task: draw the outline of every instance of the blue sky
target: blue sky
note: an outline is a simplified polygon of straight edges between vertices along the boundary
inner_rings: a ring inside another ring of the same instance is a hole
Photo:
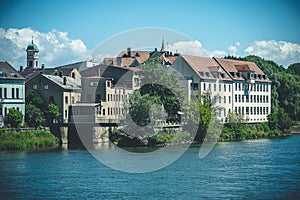
[[[30,42],[31,38],[30,33],[34,36],[43,51],[49,51],[47,55],[41,52],[40,57],[45,55],[45,61],[51,65],[64,64],[77,58],[81,54],[86,54],[95,48],[98,44],[119,33],[137,28],[150,27],[159,27],[173,30],[183,33],[192,38],[195,43],[195,48],[199,47],[200,51],[195,51],[195,55],[203,50],[209,56],[222,56],[230,54],[240,56],[255,54],[275,61],[286,66],[291,63],[300,61],[300,1],[291,0],[281,1],[253,0],[249,1],[235,0],[223,1],[219,0],[171,1],[166,0],[162,1],[155,0],[149,1],[123,1],[119,0],[97,1],[67,0],[63,1],[51,0],[38,1],[34,0],[28,1],[0,0],[0,45],[3,50],[11,47],[20,48],[26,42]],[[0,50],[0,60],[10,61],[16,65],[20,62],[24,65],[24,52],[19,53],[8,53]],[[51,48],[56,48],[55,38],[59,38],[58,43],[68,43],[66,49],[60,49],[61,56],[51,56]],[[63,59],[69,52],[76,52],[70,59]],[[17,34],[11,35],[18,30],[23,30]],[[82,48],[77,53],[76,47]],[[75,48],[72,41],[76,43]],[[60,57],[55,59],[50,57]]]

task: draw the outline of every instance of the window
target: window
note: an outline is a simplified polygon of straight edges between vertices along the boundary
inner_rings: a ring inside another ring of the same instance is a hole
[[[16,98],[19,99],[20,98],[19,89],[20,88],[16,88]]]
[[[226,109],[224,107],[224,116],[226,116]]]
[[[107,82],[107,87],[110,87],[111,84],[110,83],[112,82],[108,81]]]
[[[260,115],[262,115],[262,107],[260,107]]]
[[[49,102],[52,103],[54,103],[54,96],[50,96],[49,98]]]
[[[239,93],[238,98],[239,99],[238,102],[241,102],[241,95]]]
[[[260,95],[260,103],[264,102],[262,100],[262,95]]]
[[[221,96],[219,96],[219,103],[221,103]]]
[[[229,92],[231,92],[231,85],[227,85],[229,86]]]
[[[89,83],[90,87],[97,87],[98,86],[98,82],[96,81],[90,81]]]
[[[238,83],[238,90],[241,91],[241,83]]]
[[[259,103],[259,95],[257,95],[257,103]]]
[[[256,115],[256,107],[253,107],[254,115]]]
[[[221,93],[221,84],[219,84],[219,90]]]
[[[266,108],[266,114],[268,115],[269,114],[269,110],[267,106]]]
[[[104,107],[102,111],[103,115],[104,117],[105,115],[105,111]]]
[[[199,83],[193,83],[192,87],[194,91],[195,90],[198,90],[199,89],[198,86],[199,88],[198,84]]]
[[[68,118],[68,112],[69,111],[65,110],[65,114],[64,118]]]
[[[7,88],[4,88],[4,98],[7,98]]]
[[[211,84],[209,82],[209,90],[211,90]]]
[[[35,83],[32,87],[32,89],[37,90],[37,85]]]
[[[216,84],[214,84],[214,91],[216,91]]]
[[[244,104],[244,95],[241,95],[242,101]]]
[[[206,88],[206,83],[203,83],[203,89],[205,92]]]
[[[266,85],[266,92],[268,92],[268,87],[270,86]]]
[[[235,102],[237,102],[237,94],[235,94]]]
[[[235,107],[235,113],[237,113],[238,109],[237,111],[237,107]]]
[[[0,88],[0,98],[2,98],[2,88]]]
[[[269,99],[267,95],[266,97],[266,103],[268,103],[268,99]]]
[[[249,95],[246,95],[245,97],[246,99],[247,104],[249,101]]]
[[[228,96],[228,103],[231,103],[231,96]]]
[[[253,107],[250,107],[250,115],[254,114],[253,113]]]
[[[15,97],[15,88],[11,88],[12,96],[13,100]]]
[[[44,90],[48,90],[48,85],[44,85]]]
[[[134,87],[138,87],[140,85],[139,82],[139,78],[134,78]]]
[[[71,98],[71,104],[74,104],[75,103],[75,99],[73,95]]]
[[[226,92],[226,84],[224,84],[224,92]]]
[[[226,96],[224,96],[224,103],[226,103]]]
[[[249,115],[249,107],[246,107],[246,115]]]
[[[253,95],[253,98],[255,104],[256,102],[256,95]]]
[[[236,82],[235,85],[235,91],[237,91],[237,87],[238,87]]]
[[[65,104],[68,104],[68,96],[65,96]]]

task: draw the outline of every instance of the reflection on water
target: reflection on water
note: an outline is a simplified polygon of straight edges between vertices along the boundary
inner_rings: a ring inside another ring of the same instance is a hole
[[[81,149],[47,151],[49,152],[20,152],[0,153],[0,199],[22,199],[26,198],[35,199],[55,198],[98,199],[300,199],[299,189],[300,185],[300,136],[293,136],[282,139],[267,139],[238,142],[218,143],[213,150],[204,159],[198,159],[199,145],[193,145],[175,162],[171,165],[155,172],[136,174],[132,174],[116,171],[104,165],[94,158],[88,151]],[[98,149],[95,151],[114,151],[114,149]],[[151,149],[141,148],[146,151]],[[141,167],[137,164],[136,168]]]

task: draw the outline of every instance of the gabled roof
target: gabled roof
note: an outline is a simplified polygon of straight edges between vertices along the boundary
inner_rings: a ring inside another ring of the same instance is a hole
[[[7,62],[0,61],[0,78],[3,79],[24,79],[24,77],[13,67]]]
[[[216,79],[216,77],[218,73],[219,72],[224,74],[224,77],[218,77],[222,80],[231,80],[231,79],[227,72],[223,69],[220,70],[221,66],[213,59],[208,57],[203,57],[187,55],[181,55],[182,59],[184,59],[187,63],[193,70],[201,79]]]
[[[132,58],[136,58],[137,61],[142,64],[143,63],[147,61],[150,57],[150,53],[153,51],[130,51],[131,56],[130,57]],[[123,51],[116,57],[125,58],[130,56],[128,56],[128,52],[127,51]]]
[[[28,80],[32,78],[37,74],[39,73],[43,74],[52,75],[59,75],[61,72],[63,76],[70,76],[72,71],[77,68],[75,68],[71,66],[66,66],[68,67],[64,67],[48,68],[41,68],[33,69],[35,68],[29,69],[25,69],[20,73]]]
[[[269,77],[268,79],[262,70],[253,62],[245,61],[235,60],[220,58],[214,58],[230,75],[232,79],[237,80],[244,80],[244,78],[242,77],[233,77],[232,75],[233,73],[244,72],[252,72],[257,75],[266,77],[265,79],[257,79],[257,81],[264,82],[270,82],[270,81]]]
[[[41,74],[39,75],[49,80],[54,83],[58,86],[64,89],[69,90],[81,90],[81,79],[76,79],[69,77],[63,76],[63,77],[52,75]],[[66,79],[66,83],[64,86],[64,79]]]

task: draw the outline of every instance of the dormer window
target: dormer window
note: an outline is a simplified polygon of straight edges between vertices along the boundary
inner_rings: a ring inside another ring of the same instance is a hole
[[[208,72],[206,72],[206,76],[209,77],[210,77],[210,73]]]
[[[16,73],[11,73],[11,77],[17,78],[18,77]]]
[[[0,71],[0,77],[7,77],[6,73],[2,71]]]

